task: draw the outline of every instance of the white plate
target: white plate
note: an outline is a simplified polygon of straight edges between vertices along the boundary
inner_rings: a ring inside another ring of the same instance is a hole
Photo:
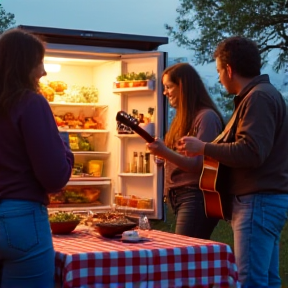
[[[151,240],[149,238],[141,237],[137,239],[126,239],[120,238],[121,241],[125,243],[136,243],[140,242],[149,241]]]

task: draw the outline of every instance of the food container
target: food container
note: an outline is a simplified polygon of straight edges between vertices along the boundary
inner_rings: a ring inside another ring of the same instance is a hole
[[[97,204],[97,205],[101,204],[98,199],[101,193],[101,191],[99,188],[91,186],[79,186],[67,185],[61,192],[49,194],[50,203],[50,207],[54,205],[54,206],[60,204]]]
[[[88,173],[92,176],[97,177],[101,177],[102,175],[103,165],[103,161],[101,160],[90,160],[88,163]]]

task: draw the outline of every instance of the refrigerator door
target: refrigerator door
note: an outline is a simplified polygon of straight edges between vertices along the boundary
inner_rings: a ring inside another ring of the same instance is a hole
[[[148,160],[150,163],[149,171],[143,171],[141,161],[141,152],[144,158],[144,167],[146,163],[145,158],[148,154],[146,150],[146,141],[139,136],[126,134],[118,134],[120,150],[119,156],[120,162],[117,187],[117,191],[133,203],[129,205],[133,207],[134,203],[138,199],[138,208],[142,207],[134,211],[128,207],[128,211],[132,213],[143,212],[149,217],[158,219],[162,218],[163,192],[163,165],[157,165],[154,161],[153,155],[150,155]],[[148,115],[148,111],[153,111],[152,123],[139,125],[154,137],[162,138],[164,134],[165,104],[166,103],[162,91],[161,75],[166,64],[166,54],[162,52],[154,52],[137,54],[121,55],[121,66],[122,74],[142,71],[150,73],[155,73],[156,78],[153,82],[154,88],[141,91],[136,89],[130,91],[129,88],[124,88],[118,92],[121,99],[121,110],[125,111],[131,115],[136,111],[140,114]],[[141,199],[146,199],[146,206],[141,203]],[[133,157],[136,152],[137,156]]]
[[[146,142],[136,134],[132,135],[119,134],[117,128],[116,115],[118,111],[123,110],[130,114],[135,110],[144,117],[150,119],[152,123],[142,127],[157,137],[162,137],[164,133],[165,103],[162,93],[161,74],[166,65],[166,53],[146,50],[155,49],[160,45],[168,43],[167,37],[155,37],[95,32],[96,33],[62,29],[25,26],[20,27],[41,36],[47,42],[44,63],[48,75],[41,80],[44,87],[42,93],[48,100],[60,131],[68,132],[70,145],[75,157],[75,166],[69,182],[60,194],[51,195],[51,203],[48,209],[80,211],[87,210],[98,211],[117,208],[133,215],[144,213],[151,218],[162,218],[163,167],[155,164],[151,155],[146,154]],[[117,77],[124,74],[131,73],[137,74],[146,72],[155,74],[155,80],[147,82],[144,86],[117,88]],[[137,170],[131,170],[134,152],[137,152]],[[59,92],[58,87],[66,88]],[[51,95],[51,88],[56,89]]]

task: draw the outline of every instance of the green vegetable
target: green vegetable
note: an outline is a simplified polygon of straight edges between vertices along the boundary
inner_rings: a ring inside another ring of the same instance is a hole
[[[71,212],[63,212],[59,211],[61,212],[57,212],[54,214],[49,215],[49,221],[52,222],[59,222],[76,221],[80,221],[81,219],[81,217],[80,216],[75,214]]]

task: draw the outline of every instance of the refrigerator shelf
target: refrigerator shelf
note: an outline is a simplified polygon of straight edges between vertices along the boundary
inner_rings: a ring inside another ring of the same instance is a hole
[[[63,106],[68,107],[66,106],[75,107],[97,107],[102,108],[102,107],[104,108],[108,106],[106,105],[95,103],[74,103],[68,102],[70,103],[62,102],[49,102],[50,107],[51,106],[55,106],[59,107]]]
[[[105,159],[109,157],[110,156],[110,152],[106,152],[90,151],[72,151],[74,155],[90,156],[94,156],[98,158],[96,159]]]
[[[70,178],[70,179],[66,185],[66,186],[71,185],[98,185],[96,186],[103,185],[110,185],[111,183],[111,179],[107,177],[78,177],[76,178]]]
[[[76,211],[84,213],[87,212],[92,211],[96,209],[99,210],[101,207],[101,211],[104,210],[104,211],[107,210],[111,209],[111,206],[109,205],[104,205],[94,204],[96,205],[90,204],[51,204],[49,205],[48,206],[48,211],[51,212],[55,212],[61,210],[61,211],[65,211],[76,212]]]
[[[102,134],[106,133],[110,133],[109,132],[108,130],[96,129],[66,129],[59,127],[58,126],[58,130],[61,132],[76,133],[104,133]]]
[[[118,175],[121,177],[153,177],[153,173],[119,173]]]

